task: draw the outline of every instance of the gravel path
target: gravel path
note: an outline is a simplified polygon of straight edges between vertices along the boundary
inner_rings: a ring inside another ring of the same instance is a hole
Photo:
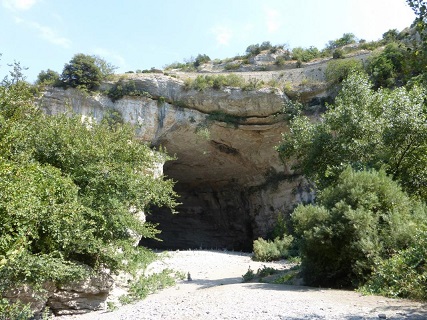
[[[79,316],[59,318],[63,320],[67,319],[92,320],[99,319],[112,320],[120,319],[124,320],[143,319],[208,319],[287,319],[291,320],[304,319],[342,319],[351,320],[374,319],[427,319],[427,306],[419,303],[405,300],[396,300],[373,296],[363,296],[356,292],[348,291],[313,288],[301,286],[280,285],[259,283],[242,283],[242,276],[250,268],[255,271],[263,265],[279,268],[286,268],[290,266],[284,261],[273,263],[261,263],[252,261],[249,254],[220,251],[173,251],[163,262],[157,262],[151,266],[151,270],[158,271],[164,268],[170,268],[190,273],[193,281],[180,281],[177,286],[163,290],[135,304],[123,306],[112,312],[97,312]]]

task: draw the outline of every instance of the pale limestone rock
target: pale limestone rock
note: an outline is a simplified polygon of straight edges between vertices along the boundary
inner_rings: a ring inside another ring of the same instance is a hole
[[[59,286],[50,296],[47,302],[47,306],[51,308],[56,315],[79,314],[97,310],[105,309],[105,302],[110,292],[114,286],[113,278],[108,274],[102,273],[81,281]]]
[[[100,120],[107,109],[119,110],[125,121],[135,124],[137,137],[155,147],[164,146],[168,153],[176,156],[177,160],[166,163],[164,169],[165,175],[177,181],[176,190],[181,197],[177,215],[171,215],[169,211],[156,210],[147,220],[160,223],[162,242],[143,244],[173,248],[183,248],[206,247],[250,250],[254,238],[265,236],[274,224],[278,213],[289,211],[297,201],[306,196],[295,194],[299,179],[279,158],[274,148],[281,140],[281,134],[289,129],[287,124],[279,114],[288,98],[280,90],[269,88],[253,91],[243,91],[239,88],[207,89],[203,91],[185,90],[183,81],[162,75],[133,76],[137,88],[149,93],[153,98],[141,97],[126,97],[114,102],[104,95],[86,96],[75,90],[49,89],[41,100],[41,106],[49,114],[64,112],[67,104],[74,111]],[[217,111],[230,116],[223,121],[210,115]],[[112,84],[104,84],[105,89]]]

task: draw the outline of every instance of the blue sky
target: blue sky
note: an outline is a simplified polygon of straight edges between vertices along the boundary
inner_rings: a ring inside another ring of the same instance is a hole
[[[119,68],[117,72],[140,69],[159,68],[174,62],[181,62],[200,53],[209,55],[212,59],[230,57],[244,53],[248,45],[269,41],[273,44],[288,44],[291,48],[299,46],[306,47],[313,45],[322,50],[328,41],[336,39],[346,32],[354,33],[359,39],[374,40],[380,39],[383,33],[391,28],[401,30],[410,25],[415,17],[405,0],[193,0],[26,0],[0,0],[0,78],[8,73],[8,64],[17,61],[29,68],[26,72],[28,81],[33,82],[41,70],[52,69],[60,73],[67,62],[77,53],[96,54]]]

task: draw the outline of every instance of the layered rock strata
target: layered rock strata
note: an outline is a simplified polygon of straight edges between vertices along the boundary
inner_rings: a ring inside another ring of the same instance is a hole
[[[176,181],[176,190],[180,196],[181,205],[177,208],[178,214],[172,215],[170,211],[154,208],[146,220],[158,222],[163,242],[143,243],[158,248],[178,249],[183,248],[224,248],[238,250],[251,250],[252,240],[260,236],[265,236],[273,226],[279,213],[289,211],[298,200],[310,196],[300,186],[300,180],[283,164],[274,148],[280,142],[282,133],[288,130],[287,123],[280,113],[287,98],[279,89],[271,88],[249,91],[228,87],[222,89],[186,90],[182,80],[159,74],[133,76],[132,80],[137,90],[148,94],[136,97],[127,96],[114,102],[104,94],[88,95],[73,89],[66,90],[54,88],[47,89],[40,103],[47,114],[63,113],[70,110],[99,120],[112,110],[119,112],[125,121],[134,124],[139,138],[154,147],[163,148],[177,159],[164,164],[164,174]],[[106,83],[102,88],[107,89],[113,85]]]

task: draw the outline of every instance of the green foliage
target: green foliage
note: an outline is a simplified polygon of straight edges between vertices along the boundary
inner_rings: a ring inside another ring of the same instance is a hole
[[[203,64],[207,63],[207,62],[211,61],[210,57],[205,54],[199,54],[196,58],[194,62],[194,65],[196,68]]]
[[[253,259],[259,261],[268,261],[279,260],[283,258],[287,258],[289,255],[289,250],[291,246],[294,238],[290,235],[284,235],[281,237],[276,237],[273,241],[260,238],[254,241],[253,246],[254,256],[253,254]]]
[[[399,33],[397,29],[391,29],[382,34],[383,39],[386,43],[393,42],[394,42],[398,39]]]
[[[384,50],[379,53],[372,55],[369,60],[368,67],[368,71],[376,88],[382,87],[391,88],[400,82],[406,82],[411,75],[410,66],[409,64],[410,60],[409,51],[403,46],[394,42],[387,44]]]
[[[40,72],[37,77],[36,84],[41,85],[57,86],[60,84],[59,79],[59,74],[56,72],[50,69],[48,69],[48,70]]]
[[[222,122],[232,125],[236,128],[237,128],[239,124],[245,121],[245,118],[238,116],[229,114],[222,111],[214,111],[210,113],[209,113],[206,119],[209,122],[215,121]]]
[[[125,80],[121,79],[112,86],[107,92],[108,97],[114,102],[121,99],[125,96],[144,96],[148,98],[152,98],[152,96],[147,92],[138,88],[134,80]]]
[[[246,53],[250,55],[258,55],[261,51],[259,44],[255,44],[248,46],[246,49]]]
[[[227,63],[224,67],[225,70],[230,71],[236,70],[240,68],[241,64],[237,62],[229,62],[231,63]]]
[[[132,272],[154,259],[154,254],[141,247],[134,247],[135,236],[154,237],[158,232],[153,225],[141,222],[138,217],[138,212],[147,211],[151,205],[174,207],[176,203],[174,199],[173,182],[152,176],[157,162],[164,159],[164,155],[157,155],[135,138],[134,130],[131,126],[117,124],[113,127],[106,120],[100,123],[82,120],[80,116],[66,115],[50,117],[41,113],[35,105],[30,88],[24,81],[0,86],[0,290],[28,284],[37,288],[46,281],[61,283],[84,277],[93,270],[97,271],[107,268],[114,272],[121,270]]]
[[[118,125],[123,125],[124,123],[123,115],[118,111],[114,109],[108,109],[104,112],[104,116],[102,120],[102,121],[106,122],[109,127],[112,128],[113,128]]]
[[[332,55],[333,59],[339,59],[344,58],[344,52],[343,50],[338,48],[339,49],[336,49],[334,50]]]
[[[342,47],[349,44],[356,43],[356,38],[354,34],[350,33],[344,33],[342,37],[338,39],[329,41],[326,46],[327,49],[331,50]]]
[[[346,59],[344,60],[333,60],[328,63],[325,73],[326,80],[331,83],[339,83],[346,79],[350,73],[357,71],[359,72],[363,71],[363,64],[360,60],[352,59]]]
[[[253,270],[252,270],[249,265],[248,271],[242,276],[243,280],[243,282],[248,282],[254,279],[255,278],[255,274]]]
[[[388,259],[375,261],[374,269],[369,280],[361,289],[362,293],[377,294],[395,298],[406,298],[418,300],[427,300],[427,287],[426,283],[427,275],[427,264],[426,260],[427,254],[427,232],[417,230],[414,243],[412,247],[399,251]]]
[[[275,224],[272,231],[269,233],[268,238],[270,239],[274,239],[278,237],[282,237],[283,235],[288,233],[287,221],[286,220],[283,213],[279,213]]]
[[[93,90],[97,88],[100,84],[103,78],[103,74],[97,64],[97,60],[93,56],[82,54],[76,54],[64,67],[63,71],[60,77],[61,85],[65,87],[65,88],[69,87],[78,88],[85,90]]]
[[[243,77],[233,74],[227,75],[201,75],[197,76],[194,80],[190,79],[186,79],[184,84],[186,89],[194,89],[200,91],[202,91],[209,88],[213,88],[218,90],[222,88],[227,86],[236,87],[240,87],[240,88],[244,87],[246,83]]]
[[[294,168],[316,183],[320,189],[332,183],[343,169],[349,164],[356,167],[369,167],[379,169],[384,167],[387,173],[400,182],[406,191],[412,195],[417,195],[427,200],[427,129],[425,125],[427,121],[427,116],[424,105],[425,92],[416,86],[410,90],[400,88],[392,91],[386,90],[373,91],[366,75],[359,73],[353,73],[344,81],[342,90],[335,100],[335,105],[330,105],[322,117],[322,121],[314,123],[304,116],[296,116],[291,122],[289,133],[284,135],[278,150],[284,159],[297,159]]]
[[[104,59],[96,55],[93,55],[92,58],[94,58],[94,63],[98,68],[101,72],[102,80],[110,80],[114,74],[115,70],[119,68],[115,66],[108,62]]]
[[[0,299],[0,320],[26,320],[30,319],[33,315],[33,313],[31,310],[30,305],[26,305],[20,302],[12,303],[10,303],[7,299],[1,298]]]
[[[304,62],[307,62],[319,57],[320,55],[320,51],[315,47],[312,46],[308,48],[297,47],[292,50],[292,59]]]
[[[318,196],[317,205],[301,205],[296,208],[292,215],[295,231],[299,239],[302,262],[302,270],[304,278],[307,284],[312,285],[343,287],[354,287],[364,283],[369,277],[374,268],[376,260],[389,258],[394,251],[407,248],[416,242],[413,230],[418,225],[426,223],[427,208],[419,202],[413,201],[401,190],[400,186],[382,171],[355,171],[348,166],[339,176],[335,184],[321,191]]]
[[[132,283],[129,287],[129,293],[127,299],[123,300],[126,304],[135,301],[145,299],[148,295],[156,292],[159,290],[172,286],[176,283],[173,270],[168,269],[164,269],[159,273],[155,273],[151,275],[147,276],[142,276],[136,281]]]

